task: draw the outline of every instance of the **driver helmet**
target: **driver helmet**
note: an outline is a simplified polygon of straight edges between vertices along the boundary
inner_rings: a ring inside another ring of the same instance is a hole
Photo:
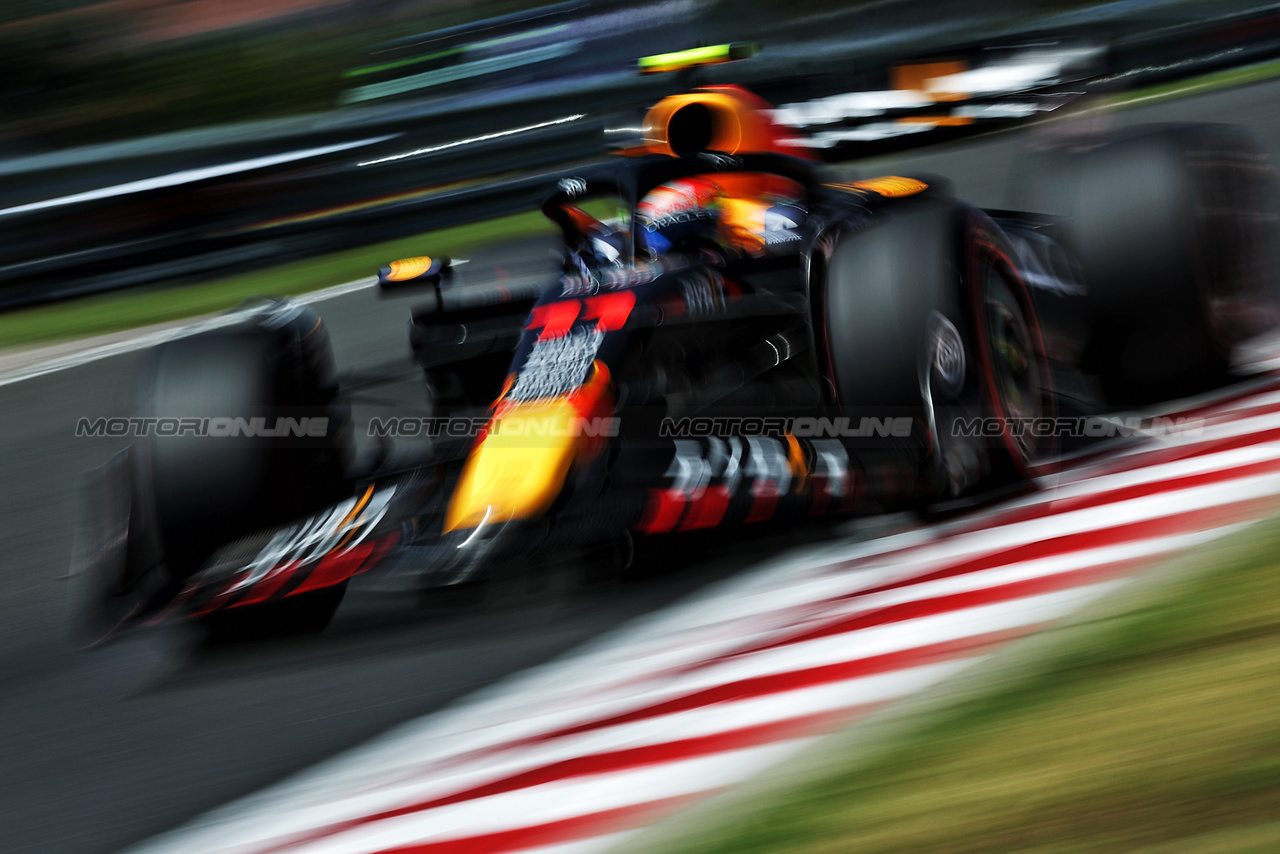
[[[674,180],[658,186],[645,195],[636,208],[637,239],[653,256],[660,256],[678,248],[683,248],[696,243],[716,240],[719,221],[719,200],[722,194],[721,187],[711,180],[698,175]]]
[[[752,255],[763,254],[769,246],[800,239],[797,229],[803,224],[807,213],[801,199],[804,192],[793,182],[773,176],[745,173],[716,175],[716,180],[701,175],[677,179],[656,187],[643,198],[637,208],[638,242],[654,256],[660,256],[674,250],[708,243]]]

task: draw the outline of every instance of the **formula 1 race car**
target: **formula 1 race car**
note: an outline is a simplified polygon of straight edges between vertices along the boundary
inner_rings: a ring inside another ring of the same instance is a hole
[[[352,466],[352,419],[319,316],[308,306],[270,300],[232,326],[170,341],[157,350],[145,394],[150,429],[101,474],[88,547],[78,567],[94,639],[166,618],[197,617],[217,638],[319,630],[330,621],[351,578],[402,591],[466,585],[496,570],[574,552],[627,559],[655,538],[814,517],[938,505],[1025,481],[1092,436],[1089,418],[1190,394],[1229,381],[1234,349],[1275,326],[1276,178],[1257,145],[1236,128],[1202,125],[1160,126],[1054,147],[1035,155],[1021,193],[1047,214],[979,210],[954,198],[944,178],[894,175],[847,182],[799,156],[753,95],[721,86],[664,100],[646,117],[644,149],[560,179],[542,209],[563,231],[563,275],[532,288],[456,287],[446,258],[411,257],[381,270],[381,289],[418,293],[409,342],[432,396],[432,417],[371,424],[381,440],[430,433],[431,455],[412,464]]]

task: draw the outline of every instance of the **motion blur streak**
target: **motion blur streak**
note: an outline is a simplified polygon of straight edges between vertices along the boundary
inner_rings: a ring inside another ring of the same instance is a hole
[[[136,849],[136,854],[180,852],[326,852],[330,854],[399,851],[604,851],[696,797],[720,790],[790,758],[820,736],[881,706],[953,676],[1008,640],[1030,634],[1118,587],[1127,576],[1170,554],[1219,538],[1280,507],[1280,444],[1271,433],[1280,426],[1280,381],[1271,376],[1247,394],[1219,398],[1193,410],[1206,420],[1199,432],[1146,440],[1131,451],[1088,457],[1040,480],[1038,491],[949,524],[907,530],[858,543],[834,542],[777,559],[761,570],[525,676],[480,699],[413,723],[336,761]]]
[[[100,344],[93,344],[93,339],[88,339],[89,346],[80,346],[87,342],[72,342],[75,348],[72,352],[47,358],[41,358],[11,370],[3,370],[0,362],[0,387],[69,369],[103,359],[152,347],[167,341],[233,325],[241,319],[242,312],[233,311],[174,327],[163,328],[153,331],[130,330],[122,339]],[[376,285],[376,277],[370,277],[293,297],[295,302],[308,304],[338,297]],[[61,351],[63,346],[53,346],[49,351]],[[37,356],[44,351],[36,350]]]
[[[395,138],[393,134],[244,160],[197,169],[182,171],[56,198],[0,209],[0,216],[6,216],[155,190],[268,167],[367,146]]]
[[[495,139],[507,137],[549,127],[570,123],[585,118],[585,114],[580,113],[531,125],[473,137],[377,159],[358,163],[361,167],[395,161]]]

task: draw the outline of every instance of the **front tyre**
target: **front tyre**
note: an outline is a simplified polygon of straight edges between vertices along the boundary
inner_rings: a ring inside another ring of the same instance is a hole
[[[177,589],[223,546],[239,538],[285,524],[318,511],[351,494],[345,468],[351,456],[350,416],[338,398],[327,334],[319,316],[308,307],[286,302],[269,302],[234,327],[166,342],[155,354],[145,410],[158,423],[235,426],[226,436],[192,430],[149,435],[136,445],[134,476],[149,500],[170,584]],[[320,631],[333,616],[345,588],[340,586],[262,604],[215,612],[201,617],[210,639],[218,641]],[[305,423],[325,427],[313,433],[300,427]]]
[[[267,603],[241,608],[231,608],[204,616],[201,620],[205,642],[212,646],[219,646],[320,633],[330,624],[343,600],[347,585],[345,581],[340,584]]]
[[[826,364],[833,400],[854,424],[890,416],[911,418],[917,427],[910,438],[867,444],[864,466],[872,475],[871,494],[884,504],[945,499],[1028,477],[1037,461],[1053,451],[1053,441],[1017,428],[1025,419],[1042,419],[1052,411],[1047,364],[1033,307],[1011,261],[999,228],[986,216],[951,199],[923,197],[885,207],[876,225],[836,236],[822,273],[813,283],[820,351]]]
[[[997,227],[985,217],[974,213],[969,229],[966,288],[970,295],[975,341],[982,387],[982,410],[996,419],[990,432],[998,430],[1003,452],[993,458],[992,481],[1007,482],[1031,477],[1038,463],[1056,451],[1052,417],[1054,410],[1049,367],[1044,343],[1031,299]]]

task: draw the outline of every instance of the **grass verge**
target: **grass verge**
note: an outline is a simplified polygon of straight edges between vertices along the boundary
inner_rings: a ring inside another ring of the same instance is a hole
[[[1273,60],[1214,72],[1193,78],[1157,85],[1110,97],[1104,103],[1105,107],[1128,108],[1202,94],[1270,79],[1280,75],[1280,60]]]
[[[554,233],[551,225],[539,212],[528,212],[483,222],[439,230],[204,283],[170,288],[120,291],[0,314],[0,348],[100,334],[225,310],[253,295],[292,295],[320,289],[373,275],[379,266],[397,258],[425,254],[444,254],[464,258],[479,248],[498,241]]]
[[[1212,557],[1220,565],[1209,573],[1186,576],[1116,616],[1069,628],[1045,661],[999,687],[938,707],[869,763],[840,762],[808,781],[751,802],[727,807],[700,830],[663,850],[671,852],[953,852],[1247,852],[1280,851],[1280,523],[1272,521]]]

